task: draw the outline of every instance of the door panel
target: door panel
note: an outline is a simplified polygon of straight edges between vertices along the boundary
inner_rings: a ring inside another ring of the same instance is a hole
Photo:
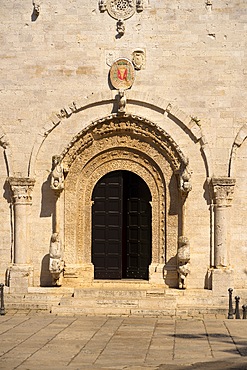
[[[127,171],[114,171],[103,177],[96,185],[93,193],[92,224],[92,261],[94,265],[96,279],[119,279],[123,278],[144,279],[148,279],[148,267],[151,262],[151,194],[146,184],[139,176]]]
[[[122,177],[121,172],[115,172],[103,177],[97,184],[93,193],[93,200],[94,202],[92,211],[93,215],[92,242],[92,261],[94,265],[96,279],[121,279],[122,275],[122,217],[121,213],[122,207]]]

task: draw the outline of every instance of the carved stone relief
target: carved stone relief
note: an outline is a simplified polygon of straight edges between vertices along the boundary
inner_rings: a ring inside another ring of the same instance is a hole
[[[64,259],[67,265],[77,264],[90,266],[91,262],[91,217],[92,195],[94,187],[101,177],[112,171],[119,170],[126,170],[138,174],[146,183],[150,190],[152,197],[152,264],[156,266],[165,264],[167,255],[173,258],[176,254],[176,245],[178,233],[178,216],[169,216],[170,199],[168,185],[171,186],[173,174],[178,172],[181,167],[186,168],[187,161],[169,135],[152,123],[140,117],[124,115],[122,117],[112,116],[96,121],[76,136],[62,154],[62,164],[66,174],[64,183],[65,193],[64,232],[65,244]],[[171,248],[175,253],[167,253],[166,248]],[[92,269],[88,271],[92,278]],[[174,180],[173,185],[177,183]]]

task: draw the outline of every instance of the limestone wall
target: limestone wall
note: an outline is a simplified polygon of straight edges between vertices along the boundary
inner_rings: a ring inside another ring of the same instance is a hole
[[[4,280],[5,270],[13,259],[13,219],[9,189],[5,183],[7,176],[34,177],[36,181],[33,192],[31,231],[27,247],[34,267],[34,285],[45,283],[50,278],[45,273],[41,280],[42,264],[46,265],[52,226],[52,215],[54,211],[53,195],[49,187],[52,155],[61,153],[74,136],[93,121],[108,115],[113,111],[116,91],[111,89],[108,79],[110,65],[115,58],[122,57],[132,59],[133,50],[142,49],[145,53],[145,64],[141,70],[137,70],[134,85],[126,92],[128,113],[145,117],[167,131],[188,158],[192,172],[192,188],[186,203],[186,235],[191,241],[191,272],[188,285],[195,288],[204,288],[208,268],[212,262],[213,230],[209,190],[206,177],[233,176],[236,180],[236,190],[231,209],[231,221],[226,221],[233,226],[229,231],[230,262],[234,269],[236,287],[246,287],[247,234],[246,227],[246,144],[243,139],[234,156],[234,173],[230,173],[230,161],[234,140],[247,119],[246,58],[246,34],[247,12],[245,0],[214,0],[210,1],[200,0],[143,0],[144,9],[125,21],[125,34],[121,37],[117,36],[116,21],[106,12],[100,12],[97,0],[69,0],[41,1],[39,15],[35,14],[31,0],[20,2],[10,0],[1,4],[0,17],[1,49],[0,71],[1,75],[0,164],[0,178],[2,193],[0,200],[1,221],[0,232],[0,278]],[[170,105],[178,107],[181,112],[171,117],[166,109]],[[73,114],[68,108],[74,101],[81,109]],[[189,123],[188,118],[194,117],[194,126]]]

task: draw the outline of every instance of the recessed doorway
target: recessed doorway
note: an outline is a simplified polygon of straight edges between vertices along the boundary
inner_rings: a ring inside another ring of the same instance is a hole
[[[93,202],[92,211],[92,262],[94,266],[94,279],[143,279],[148,280],[148,271],[151,260],[151,194],[149,188],[142,178],[136,174],[129,171],[113,171],[102,177],[97,183],[94,189],[92,197]]]

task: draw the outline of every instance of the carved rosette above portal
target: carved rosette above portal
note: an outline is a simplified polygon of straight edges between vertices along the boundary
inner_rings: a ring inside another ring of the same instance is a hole
[[[212,178],[211,182],[212,186],[214,202],[216,206],[221,207],[227,207],[231,206],[231,204],[233,197],[234,189],[236,181],[235,179],[227,177],[222,177],[220,178]]]
[[[32,204],[32,193],[35,182],[35,179],[30,178],[26,178],[10,177],[8,180],[9,183],[11,188],[12,194],[13,203],[16,204]]]
[[[107,11],[110,16],[118,21],[117,28],[119,35],[122,36],[125,32],[125,28],[124,21],[129,18],[133,16],[136,12],[142,12],[144,8],[143,1],[144,0],[99,0],[99,8],[100,12],[103,12],[107,10]],[[121,23],[121,25],[118,24]]]

